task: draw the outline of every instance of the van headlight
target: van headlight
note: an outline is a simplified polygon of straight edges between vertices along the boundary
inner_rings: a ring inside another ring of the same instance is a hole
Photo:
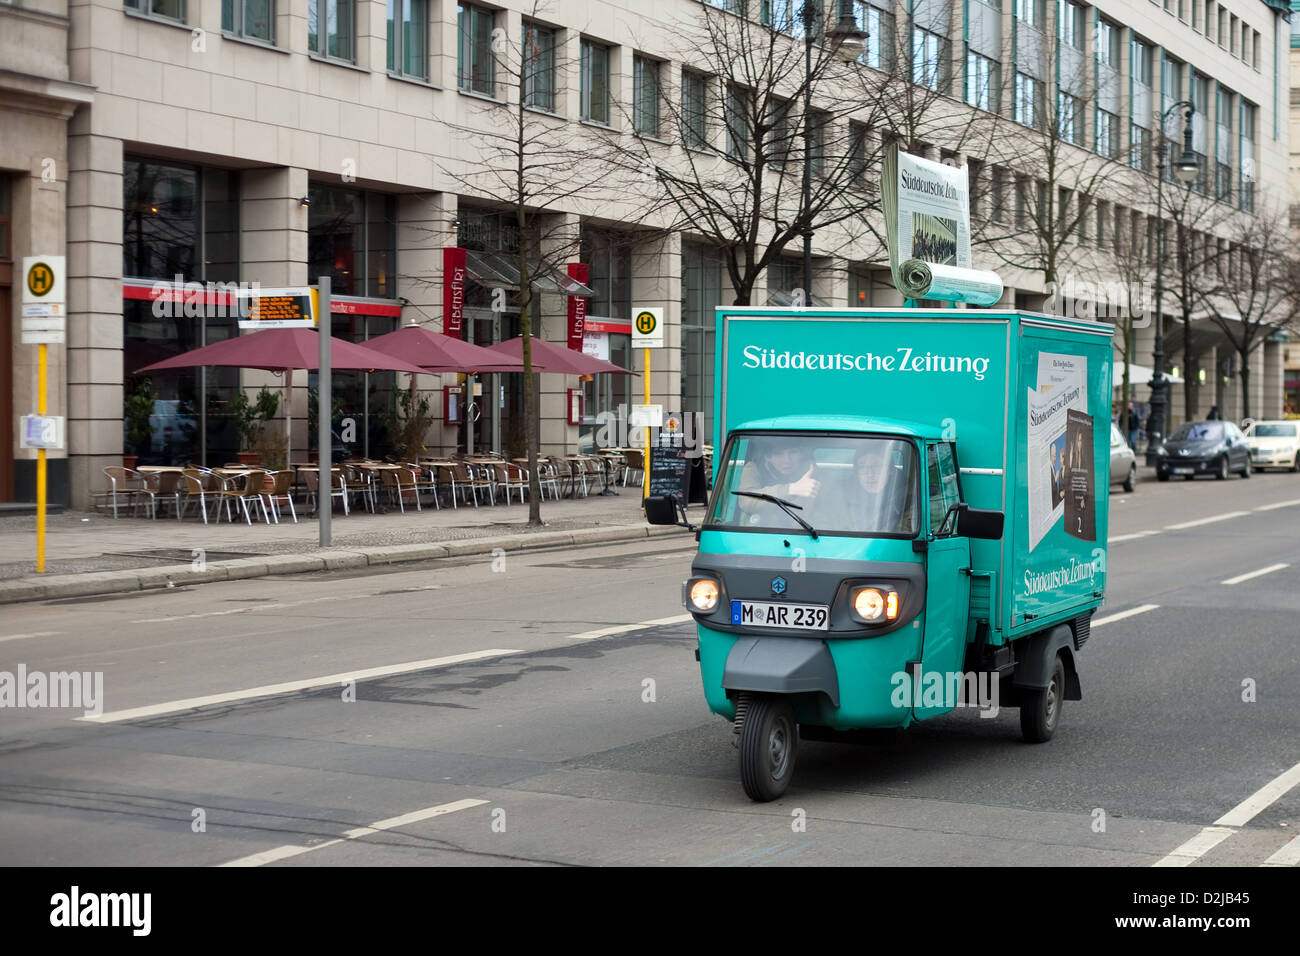
[[[718,607],[721,595],[721,588],[719,582],[712,578],[702,577],[688,580],[685,586],[685,602],[687,609],[697,613],[709,613]]]
[[[868,623],[877,623],[897,620],[901,607],[898,591],[871,587],[862,587],[854,590],[851,595],[851,602],[854,613],[859,619]]]

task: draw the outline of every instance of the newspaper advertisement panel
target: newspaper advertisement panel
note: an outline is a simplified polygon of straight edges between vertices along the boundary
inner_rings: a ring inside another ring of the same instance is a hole
[[[1037,388],[1028,389],[1028,497],[1029,545],[1031,552],[1059,520],[1066,519],[1066,532],[1089,542],[1095,538],[1095,490],[1092,486],[1092,420],[1088,408],[1087,385],[1087,359],[1083,356],[1044,352],[1039,355]]]
[[[953,167],[899,151],[895,143],[887,150],[883,165],[882,194],[889,254],[895,287],[907,298],[962,302],[990,306],[1002,298],[1003,284],[995,273],[971,268],[968,168]]]

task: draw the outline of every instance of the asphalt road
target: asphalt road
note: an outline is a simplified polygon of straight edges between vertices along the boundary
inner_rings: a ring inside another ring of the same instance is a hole
[[[1022,743],[1015,709],[988,720],[968,710],[914,726],[888,745],[803,744],[793,785],[784,799],[760,806],[743,796],[729,726],[707,712],[679,593],[695,547],[689,535],[618,545],[320,575],[296,575],[129,595],[8,606],[0,610],[0,670],[103,672],[103,714],[90,721],[73,709],[0,709],[0,861],[10,864],[127,865],[675,864],[697,866],[979,864],[1010,865],[1297,864],[1300,821],[1300,750],[1300,475],[1268,474],[1248,480],[1143,483],[1136,494],[1113,496],[1108,599],[1097,620],[1152,606],[1097,626],[1081,657],[1084,700],[1066,703],[1057,737],[1042,746]],[[1286,565],[1235,584],[1226,581],[1276,565]]]

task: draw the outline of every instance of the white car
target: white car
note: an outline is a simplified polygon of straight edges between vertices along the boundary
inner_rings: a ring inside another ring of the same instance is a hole
[[[1292,471],[1300,471],[1300,421],[1256,421],[1251,423],[1245,432],[1250,452],[1251,463],[1254,468],[1286,468]]]

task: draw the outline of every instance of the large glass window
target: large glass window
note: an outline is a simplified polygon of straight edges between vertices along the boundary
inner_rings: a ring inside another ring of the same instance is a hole
[[[657,137],[659,133],[660,113],[660,63],[638,55],[634,57],[634,128],[637,133],[646,136]]]
[[[1043,29],[1046,22],[1046,0],[1014,0],[1013,14],[1016,19],[1028,25],[1038,29]]]
[[[223,31],[234,35],[270,43],[275,42],[275,0],[222,0],[222,27]]]
[[[909,440],[859,435],[810,435],[799,433],[741,433],[731,437],[721,462],[717,484],[705,526],[732,530],[763,531],[787,534],[804,532],[800,519],[813,526],[818,534],[912,538],[919,529],[919,472],[915,447]],[[938,482],[941,492],[948,485]]]
[[[354,0],[308,0],[307,26],[308,30],[308,46],[310,51],[327,57],[351,62],[355,62],[355,9]]]
[[[1109,21],[1099,17],[1097,21],[1096,38],[1096,52],[1099,65],[1116,70],[1120,69],[1120,44],[1121,28]]]
[[[495,61],[492,45],[492,35],[495,19],[493,11],[466,4],[458,4],[458,85],[461,90],[475,92],[490,96],[495,95]]]
[[[429,78],[428,36],[429,32],[428,0],[387,0],[387,69],[391,73],[425,80]]]
[[[1058,0],[1057,11],[1057,26],[1058,38],[1061,42],[1078,50],[1083,50],[1085,32],[1086,12],[1084,7],[1069,0]]]
[[[555,52],[556,30],[525,20],[523,24],[523,92],[525,106],[549,112],[555,112]]]
[[[1084,145],[1084,130],[1085,106],[1082,100],[1060,89],[1057,96],[1057,108],[1058,134],[1063,141],[1076,145]]]
[[[1095,148],[1096,153],[1103,156],[1114,158],[1119,150],[1120,130],[1120,121],[1118,116],[1103,109],[1098,109],[1096,117]]]
[[[608,125],[610,121],[610,93],[609,89],[610,67],[610,47],[584,38],[581,42],[581,118],[587,121]]]
[[[707,144],[707,123],[706,118],[708,78],[704,75],[687,70],[682,71],[682,131],[685,147],[693,149],[704,149]]]
[[[1129,166],[1147,172],[1151,172],[1152,166],[1152,144],[1151,131],[1136,124],[1130,124],[1130,147]]]
[[[1231,91],[1223,87],[1217,88],[1215,150],[1216,154],[1215,173],[1215,198],[1221,201],[1231,201],[1233,185],[1232,138],[1233,96]]]
[[[1239,205],[1242,210],[1254,212],[1255,180],[1255,136],[1258,108],[1254,105],[1242,101],[1240,113],[1240,157],[1241,167],[1239,187]]]
[[[1017,72],[1015,76],[1014,103],[1014,121],[1033,128],[1040,128],[1042,124],[1042,83],[1027,74]]]
[[[747,161],[749,156],[749,95],[744,88],[736,84],[730,84],[727,89],[725,107],[726,141],[726,156],[738,161]]]
[[[333,293],[343,295],[394,298],[396,294],[396,206],[394,196],[312,183],[309,189],[308,282],[315,283],[322,274],[331,276]]]
[[[1154,72],[1153,70],[1154,50],[1151,45],[1140,39],[1133,38],[1131,45],[1131,75],[1133,82],[1139,83],[1149,88],[1153,85]]]
[[[683,241],[681,258],[682,292],[681,370],[682,411],[702,411],[705,421],[705,434],[711,434],[714,401],[714,364],[715,308],[721,304],[734,301],[721,256],[716,250],[698,243]]]

